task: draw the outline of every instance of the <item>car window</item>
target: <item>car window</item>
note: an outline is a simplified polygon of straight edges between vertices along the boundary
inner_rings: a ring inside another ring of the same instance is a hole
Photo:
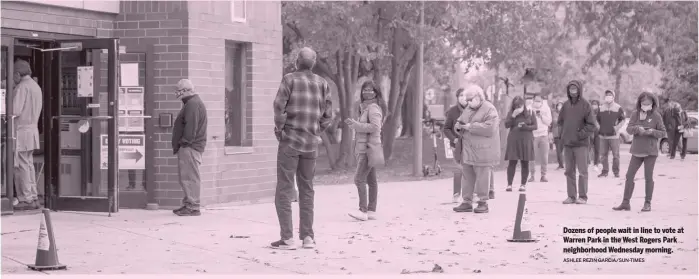
[[[688,122],[687,126],[690,128],[697,128],[698,122],[697,118],[693,117],[688,117],[687,124]]]

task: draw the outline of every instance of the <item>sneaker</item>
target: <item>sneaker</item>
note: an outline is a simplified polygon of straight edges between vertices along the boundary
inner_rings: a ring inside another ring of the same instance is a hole
[[[453,208],[453,211],[458,212],[471,212],[473,211],[473,207],[472,204],[468,203],[462,203],[458,206]]]
[[[651,206],[650,202],[645,202],[643,208],[642,207],[641,212],[647,212],[651,211]]]
[[[459,203],[461,200],[461,194],[459,193],[455,193],[453,196],[452,203]]]
[[[483,201],[479,201],[477,206],[474,210],[473,209],[474,213],[487,213],[489,212],[488,205],[487,203]]]
[[[607,177],[608,175],[608,173],[603,172],[599,174],[598,177],[598,178]]]
[[[357,210],[359,211],[347,213],[349,216],[356,219],[360,221],[367,221],[368,219],[368,214],[364,212]]]
[[[631,208],[629,203],[626,203],[622,202],[619,206],[611,208],[615,211],[629,211]]]
[[[530,177],[528,181],[529,182],[534,182],[535,181],[534,176],[535,175],[530,175]]]
[[[367,214],[368,220],[376,220],[376,212],[374,211],[368,211]]]
[[[16,211],[18,211],[35,210],[40,208],[38,202],[34,201],[30,202],[22,201],[24,202],[19,202],[12,208]]]
[[[291,239],[287,239],[289,240],[279,240],[271,243],[270,245],[272,249],[289,250],[296,250],[297,248],[295,245],[293,240]]]
[[[174,210],[173,209],[173,213],[177,214],[180,210],[181,211],[187,207],[184,206],[182,206],[178,208]]]
[[[542,176],[540,180],[540,182],[548,182],[547,178],[544,176]]]
[[[579,198],[574,202],[577,204],[585,204],[587,203],[587,199]]]
[[[522,192],[526,191],[526,186],[525,185],[521,185],[519,189],[520,192]]]
[[[183,208],[182,210],[175,212],[176,215],[181,216],[200,216],[201,214],[200,210],[196,210],[188,208]]]
[[[559,166],[555,169],[557,170],[561,170],[565,169],[564,166]]]
[[[489,199],[495,199],[495,192],[492,190],[490,190],[489,193]]]
[[[615,178],[619,178],[620,176],[620,174],[616,173],[614,175]]]
[[[562,202],[564,203],[562,204],[572,204],[576,203],[576,199],[572,198],[568,197],[570,198],[568,198]]]
[[[314,249],[316,244],[314,240],[311,236],[307,236],[303,239],[302,248],[307,249]]]
[[[513,191],[512,190],[512,186],[510,185],[509,185],[506,187],[506,191],[509,192]]]

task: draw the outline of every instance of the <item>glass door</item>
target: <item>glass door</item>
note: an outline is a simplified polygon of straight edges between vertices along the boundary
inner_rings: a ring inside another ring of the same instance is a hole
[[[14,182],[13,178],[14,166],[14,154],[15,146],[13,106],[13,85],[14,87],[13,73],[14,39],[6,37],[1,37],[1,62],[0,67],[1,71],[0,104],[0,146],[1,160],[2,160],[0,172],[0,186],[2,194],[1,198],[2,202],[1,210],[3,215],[13,213],[14,189]]]
[[[118,212],[118,150],[118,143],[116,139],[118,134],[117,115],[118,96],[117,87],[118,39],[89,39],[84,40],[59,41],[52,49],[55,54],[54,73],[60,79],[53,87],[55,94],[50,98],[51,131],[46,143],[48,163],[47,181],[51,186],[50,209],[66,211]]]

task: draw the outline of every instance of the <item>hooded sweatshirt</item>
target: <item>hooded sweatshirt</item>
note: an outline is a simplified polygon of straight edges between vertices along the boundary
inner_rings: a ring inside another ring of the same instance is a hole
[[[625,115],[624,111],[620,105],[616,102],[608,103],[604,100],[600,105],[600,109],[597,115],[597,120],[600,127],[599,132],[600,138],[605,139],[619,139],[619,130],[621,126],[625,120]],[[610,90],[606,92],[610,92],[615,97],[615,92]]]
[[[454,131],[454,127],[456,123],[456,121],[461,115],[463,113],[464,107],[457,103],[457,104],[448,109],[445,114],[445,124],[443,130],[444,135],[449,139],[451,147],[455,148],[454,139],[460,138],[460,135]]]
[[[549,130],[552,120],[552,114],[551,110],[546,102],[544,101],[539,109],[532,109],[536,117],[537,123],[537,129],[533,132],[533,136],[536,137],[548,136]]]
[[[589,138],[593,133],[597,131],[597,124],[590,103],[582,97],[583,93],[582,83],[576,80],[572,80],[566,87],[566,92],[568,99],[563,105],[557,121],[561,130],[561,140],[563,145],[567,147],[580,147],[589,146],[590,142]],[[570,96],[569,89],[572,85],[578,87],[578,96],[574,98]]]

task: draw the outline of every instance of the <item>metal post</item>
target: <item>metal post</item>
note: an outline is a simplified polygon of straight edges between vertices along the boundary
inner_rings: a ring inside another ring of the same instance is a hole
[[[414,132],[413,142],[415,152],[414,153],[414,162],[413,175],[418,176],[421,174],[422,170],[422,129],[423,107],[424,99],[423,95],[424,91],[423,84],[423,75],[424,45],[422,36],[424,32],[420,31],[420,38],[417,62],[417,84],[415,92],[416,95],[414,99],[415,100],[414,121],[413,134]],[[421,0],[420,25],[422,29],[424,26],[424,22],[425,2]]]

